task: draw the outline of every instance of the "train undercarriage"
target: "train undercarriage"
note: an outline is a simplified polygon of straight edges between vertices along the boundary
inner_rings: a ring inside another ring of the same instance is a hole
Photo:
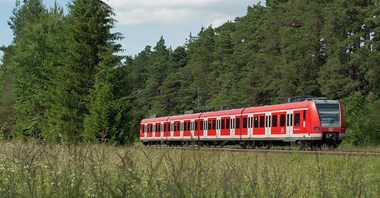
[[[253,148],[262,148],[281,147],[294,147],[318,149],[325,147],[332,149],[337,148],[342,141],[339,137],[339,133],[330,132],[328,133],[323,133],[322,139],[316,139],[312,140],[306,139],[295,139],[285,140],[277,139],[267,140],[263,139],[241,140],[183,140],[162,140],[158,141],[153,140],[149,141],[144,141],[143,144],[147,146],[150,145],[157,145],[180,146],[185,146],[194,145],[204,147],[214,147],[235,146],[237,145],[244,149]]]

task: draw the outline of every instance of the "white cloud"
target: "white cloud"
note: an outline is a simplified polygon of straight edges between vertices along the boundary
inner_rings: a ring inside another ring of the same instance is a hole
[[[115,8],[122,9],[127,9],[139,7],[140,8],[166,8],[171,7],[169,8],[188,7],[203,7],[209,5],[211,5],[222,1],[224,0],[170,0],[120,0],[111,0],[107,2],[108,4]]]
[[[237,1],[225,0],[138,0],[140,1],[132,0],[111,0],[106,2],[112,7],[113,7],[116,14],[116,18],[120,25],[127,25],[160,24],[167,24],[179,22],[202,22],[204,26],[211,25],[215,27],[219,26],[228,20],[232,20],[237,16],[234,12],[243,6],[246,7],[256,2],[251,0],[241,0]]]

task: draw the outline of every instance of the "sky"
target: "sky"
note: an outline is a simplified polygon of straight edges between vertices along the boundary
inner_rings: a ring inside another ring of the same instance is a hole
[[[155,46],[162,35],[165,40],[166,46],[173,48],[184,45],[190,34],[197,35],[202,27],[209,27],[207,26],[217,27],[228,21],[232,21],[237,17],[245,16],[248,7],[258,3],[265,5],[265,0],[108,0],[107,3],[113,8],[116,15],[115,18],[118,21],[113,31],[122,33],[125,38],[119,42],[124,50],[123,55],[135,56],[140,52],[148,45]],[[0,46],[6,46],[12,43],[13,34],[7,23],[12,15],[12,11],[15,6],[15,0],[0,0]],[[57,0],[58,4],[66,9],[68,3],[72,0]],[[43,0],[44,5],[49,8],[54,4],[54,0]],[[2,57],[2,52],[0,52],[0,57]]]

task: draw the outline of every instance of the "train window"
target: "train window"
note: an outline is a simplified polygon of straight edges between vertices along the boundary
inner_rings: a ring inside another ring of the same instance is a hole
[[[190,122],[187,122],[187,130],[191,130],[190,127]]]
[[[230,119],[226,119],[226,129],[230,129]]]
[[[254,117],[254,128],[258,128],[259,127],[258,122],[258,117]]]
[[[295,126],[299,126],[300,124],[300,113],[295,113],[294,116],[294,124]]]
[[[249,122],[249,128],[252,128],[253,117],[248,118],[250,119]]]
[[[265,123],[264,117],[265,116],[260,116],[260,127],[264,127],[264,121]]]
[[[216,128],[216,120],[213,120],[212,123],[212,129],[215,130]]]
[[[243,118],[243,128],[247,128],[247,118],[245,118],[247,117]]]
[[[286,122],[285,118],[285,114],[281,114],[283,115],[280,115],[280,126],[285,126],[285,122]]]
[[[200,130],[204,130],[203,127],[203,119],[202,121],[201,119],[200,123],[199,127],[200,125]]]
[[[210,120],[208,122],[208,130],[211,130],[212,128],[212,122],[214,121]]]
[[[221,124],[221,129],[225,129],[225,120],[224,119],[220,120],[222,121]]]
[[[306,120],[306,110],[304,110],[303,113],[303,120]]]
[[[240,127],[240,118],[236,118],[236,129],[239,129]]]
[[[271,116],[266,116],[267,121],[266,122],[266,127],[270,127],[271,125],[270,121],[271,123]]]
[[[278,116],[277,115],[273,115],[272,118],[272,127],[277,127],[277,122]]]
[[[197,121],[195,121],[195,129],[193,130],[198,130],[198,126],[199,122]]]
[[[288,114],[287,117],[288,121],[287,119],[287,126],[292,126],[293,122],[293,115],[292,114]]]

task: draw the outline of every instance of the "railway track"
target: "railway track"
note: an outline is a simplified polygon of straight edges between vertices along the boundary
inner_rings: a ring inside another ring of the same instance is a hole
[[[288,154],[294,154],[317,155],[335,155],[340,156],[338,155],[345,156],[363,156],[380,157],[380,151],[361,151],[339,150],[311,150],[291,149],[287,148],[281,149],[265,149],[261,148],[257,149],[250,149],[236,148],[230,147],[232,148],[224,147],[223,148],[217,147],[202,147],[192,146],[180,147],[158,146],[152,146],[148,148],[157,149],[161,149],[165,150],[166,149],[170,150],[174,149],[183,150],[197,150],[217,152],[242,152],[240,153],[247,152],[265,153]]]

